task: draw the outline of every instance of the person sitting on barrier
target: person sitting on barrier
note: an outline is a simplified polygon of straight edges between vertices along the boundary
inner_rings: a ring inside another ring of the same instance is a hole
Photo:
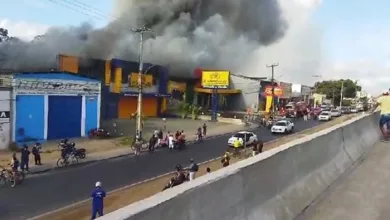
[[[223,157],[221,161],[221,162],[223,166],[224,167],[225,167],[229,166],[230,162],[230,157],[228,152],[226,152]]]
[[[389,88],[389,91],[384,92],[376,101],[371,111],[371,113],[375,111],[377,107],[380,107],[381,112],[380,114],[380,118],[379,122],[380,130],[383,136],[383,141],[387,142],[388,140],[389,142],[390,134],[390,93],[389,95],[390,90]]]

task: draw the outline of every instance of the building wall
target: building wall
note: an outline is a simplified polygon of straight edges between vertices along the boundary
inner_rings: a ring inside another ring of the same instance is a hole
[[[2,150],[7,149],[10,143],[11,135],[11,134],[10,130],[12,126],[11,125],[11,102],[10,97],[11,99],[11,93],[9,89],[3,89],[5,90],[0,90],[0,150]]]
[[[51,139],[67,138],[85,136],[90,129],[99,127],[100,121],[100,105],[101,101],[100,88],[100,82],[93,80],[64,73],[36,73],[28,74],[24,73],[15,75],[14,80],[15,85],[13,94],[15,99],[14,106],[15,127],[14,131],[13,140],[17,142],[22,142],[35,140],[37,141]]]

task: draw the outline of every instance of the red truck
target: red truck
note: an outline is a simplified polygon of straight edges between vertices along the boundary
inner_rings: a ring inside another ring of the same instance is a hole
[[[302,102],[289,102],[286,106],[285,104],[286,116],[289,117],[303,117],[305,111],[307,111],[307,104],[305,102],[301,101]]]

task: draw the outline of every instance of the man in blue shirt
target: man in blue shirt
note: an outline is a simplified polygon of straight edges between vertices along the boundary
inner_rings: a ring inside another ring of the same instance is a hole
[[[106,192],[102,189],[102,185],[101,182],[97,181],[95,185],[95,190],[92,192],[91,197],[93,198],[92,205],[92,220],[95,219],[96,219],[96,215],[99,214],[99,217],[103,216],[103,210],[104,206],[103,201],[106,195]]]

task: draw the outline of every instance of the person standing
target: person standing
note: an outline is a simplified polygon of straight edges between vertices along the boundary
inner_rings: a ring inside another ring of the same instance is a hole
[[[189,169],[189,175],[190,181],[194,180],[196,175],[196,171],[197,173],[199,169],[199,167],[194,161],[194,159],[190,159],[190,164],[191,162]]]
[[[41,160],[40,151],[41,147],[40,143],[36,143],[33,147],[32,149],[32,153],[34,156],[35,165],[42,165]]]
[[[172,151],[174,148],[174,138],[172,134],[169,134],[168,141],[169,149]]]
[[[29,170],[29,160],[30,150],[29,152],[28,147],[25,143],[21,151],[21,170],[24,172],[28,172]]]
[[[206,123],[204,123],[203,128],[203,136],[206,136],[207,132],[207,127]]]
[[[104,215],[103,211],[104,205],[104,198],[106,197],[106,193],[102,188],[102,184],[99,180],[95,185],[95,188],[91,195],[92,199],[92,211],[91,216],[92,216],[91,220],[96,219],[97,215],[100,217]]]

